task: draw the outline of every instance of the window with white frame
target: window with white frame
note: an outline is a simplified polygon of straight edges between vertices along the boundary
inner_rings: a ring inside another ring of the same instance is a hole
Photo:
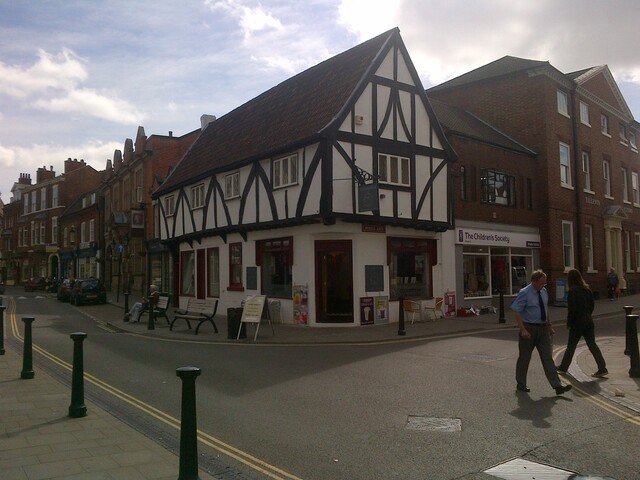
[[[590,160],[590,153],[582,151],[582,166],[584,177],[584,191],[592,191],[591,185]]]
[[[297,184],[298,178],[298,155],[296,153],[291,155],[273,160],[272,165],[272,184],[274,188],[279,188]]]
[[[630,203],[628,193],[628,172],[626,168],[622,168],[621,170],[622,182],[622,192],[623,202],[628,203]]]
[[[560,142],[559,147],[560,173],[561,185],[566,186],[571,186],[570,157],[570,151],[568,145]]]
[[[23,206],[23,214],[25,214],[25,215],[29,213],[29,193],[27,193],[24,195]]]
[[[89,242],[94,242],[95,240],[95,219],[91,219],[89,223]]]
[[[80,243],[84,244],[87,241],[86,236],[86,222],[82,222],[80,226]]]
[[[236,198],[240,196],[240,172],[235,172],[225,176],[225,199],[229,199]]]
[[[410,165],[409,158],[383,154],[378,154],[378,178],[380,183],[406,186],[410,186]]]
[[[486,203],[509,206],[515,206],[515,177],[504,173],[498,172],[488,169],[481,169],[481,181],[482,201]]]
[[[605,135],[610,136],[608,116],[604,114],[601,114],[601,132]]]
[[[605,160],[603,162],[603,176],[604,184],[605,196],[610,197],[611,197],[611,182],[610,169],[610,165],[609,161]]]
[[[164,206],[165,214],[166,216],[170,216],[174,215],[175,209],[175,199],[173,195],[171,195],[164,198]]]
[[[580,119],[581,123],[585,125],[590,126],[589,115],[589,105],[582,101],[580,101]]]
[[[53,216],[51,219],[51,243],[56,244],[58,243],[57,234],[58,236],[58,217]]]
[[[52,208],[55,208],[59,206],[59,189],[57,184],[53,185],[52,186]]]
[[[635,260],[636,270],[640,272],[640,233],[636,233],[634,234],[635,240]]]
[[[624,231],[624,258],[625,264],[624,268],[626,272],[631,270],[631,253],[630,236],[630,232],[628,231]]]
[[[193,209],[200,208],[204,206],[204,184],[200,184],[191,188],[191,208]]]
[[[639,190],[638,173],[634,172],[632,172],[632,189],[633,201],[634,205],[639,206],[640,206],[640,194]]]
[[[594,263],[593,240],[593,226],[590,224],[585,224],[585,249],[587,265],[587,271],[594,271]]]
[[[37,243],[36,238],[37,233],[37,229],[34,221],[31,221],[30,226],[31,226],[30,243],[31,245],[35,245]]]
[[[564,265],[565,269],[569,269],[573,267],[573,253],[574,249],[573,236],[573,222],[562,221],[562,226],[563,250],[563,257]]]
[[[637,150],[636,136],[634,132],[630,131],[629,134],[629,143],[632,149]]]
[[[624,145],[627,145],[628,143],[627,139],[626,126],[620,123],[619,130],[620,143]]]
[[[40,209],[44,211],[47,207],[47,191],[46,187],[45,187],[40,190]]]
[[[32,191],[34,192],[31,192],[31,207],[30,211],[33,212],[37,211],[36,207],[37,205],[36,200],[37,194],[36,196],[36,191]]]
[[[39,243],[41,244],[45,244],[46,242],[46,222],[41,222],[40,224],[40,228]]]
[[[566,93],[558,89],[557,94],[557,103],[558,113],[562,114],[566,116],[569,116],[568,105],[568,97]]]

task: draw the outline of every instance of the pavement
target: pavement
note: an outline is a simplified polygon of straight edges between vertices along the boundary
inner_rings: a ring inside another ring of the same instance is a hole
[[[68,388],[46,372],[39,369],[33,379],[21,379],[22,353],[5,346],[5,354],[0,356],[0,468],[3,480],[79,479],[175,479],[179,471],[179,457],[98,406],[86,401],[87,417],[69,418],[70,393]],[[166,319],[159,319],[150,330],[147,315],[140,323],[124,322],[124,295],[109,295],[108,305],[81,307],[83,311],[104,328],[145,336],[154,336],[184,341],[236,344],[240,346],[295,345],[303,346],[365,344],[373,345],[394,342],[409,342],[466,333],[511,329],[516,336],[515,319],[507,307],[503,323],[498,312],[469,317],[452,317],[412,323],[407,320],[403,331],[397,323],[352,327],[314,327],[286,324],[261,324],[254,341],[255,325],[247,325],[247,337],[236,341],[237,326],[228,327],[226,314],[214,317],[219,333],[215,334],[210,324],[204,324],[197,336],[180,320],[171,332]],[[611,301],[597,300],[594,313],[597,341],[607,362],[608,377],[596,379],[589,375],[597,370],[594,360],[582,341],[579,345],[568,373],[562,379],[581,389],[596,393],[640,415],[640,379],[629,377],[630,359],[625,354],[625,336],[598,337],[599,322],[625,321],[624,305],[640,305],[640,294]],[[548,311],[557,329],[564,328],[566,308],[551,306]],[[216,478],[200,470],[198,478],[205,480]],[[7,288],[6,295],[21,295],[20,290]],[[8,320],[5,314],[5,334],[8,330]]]

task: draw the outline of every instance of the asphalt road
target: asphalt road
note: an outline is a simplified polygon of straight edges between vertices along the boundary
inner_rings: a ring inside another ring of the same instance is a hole
[[[621,480],[640,478],[640,462],[637,455],[638,423],[624,418],[630,414],[575,391],[557,398],[543,375],[538,358],[534,354],[529,375],[530,396],[515,393],[514,368],[518,350],[514,331],[492,332],[476,335],[384,345],[307,346],[223,345],[154,339],[106,330],[82,313],[100,306],[74,307],[39,294],[25,294],[16,298],[17,317],[34,316],[35,367],[59,368],[40,351],[71,364],[72,356],[71,332],[85,331],[84,353],[87,396],[158,439],[169,448],[176,449],[178,432],[170,419],[179,419],[181,384],[175,373],[177,366],[198,366],[203,370],[197,381],[198,429],[207,441],[198,448],[203,460],[214,469],[228,466],[229,478],[283,478],[311,480],[340,479],[493,479],[484,470],[513,458],[523,458],[575,472],[605,476]],[[620,334],[620,322],[599,322],[598,335]],[[563,347],[567,333],[558,332],[556,343]]]

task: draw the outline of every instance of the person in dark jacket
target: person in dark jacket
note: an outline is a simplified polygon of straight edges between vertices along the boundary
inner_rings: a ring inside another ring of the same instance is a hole
[[[591,376],[598,377],[605,377],[608,373],[605,361],[600,350],[595,341],[595,329],[592,314],[594,307],[593,295],[588,285],[578,270],[573,269],[568,272],[568,303],[567,326],[569,330],[569,336],[567,346],[561,362],[557,369],[561,373],[566,373],[573,358],[576,347],[581,337],[584,337],[586,343],[597,364],[598,370]]]

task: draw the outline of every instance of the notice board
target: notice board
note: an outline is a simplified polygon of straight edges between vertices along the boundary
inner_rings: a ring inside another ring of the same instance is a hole
[[[266,302],[267,297],[264,295],[257,295],[250,297],[245,301],[242,315],[241,322],[260,323],[263,313]]]

